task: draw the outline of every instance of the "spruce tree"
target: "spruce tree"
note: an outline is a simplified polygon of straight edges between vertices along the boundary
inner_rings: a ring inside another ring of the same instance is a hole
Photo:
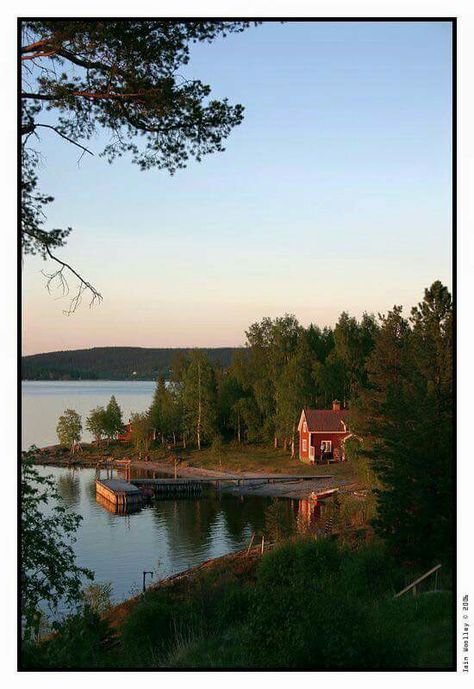
[[[436,281],[425,293],[424,301],[412,310],[409,322],[403,318],[401,307],[396,307],[381,320],[381,328],[375,339],[375,347],[368,361],[368,387],[361,390],[351,412],[351,428],[364,439],[364,452],[370,459],[381,486],[377,491],[378,507],[375,528],[396,555],[411,562],[427,565],[450,560],[452,553],[451,531],[452,479],[453,457],[452,451],[453,423],[452,368],[452,303],[448,290]]]
[[[122,411],[118,404],[114,395],[113,394],[106,408],[105,421],[105,433],[109,441],[115,438],[120,433],[123,431]]]

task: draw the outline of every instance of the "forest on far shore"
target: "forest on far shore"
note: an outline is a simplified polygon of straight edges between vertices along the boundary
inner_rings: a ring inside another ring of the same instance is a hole
[[[171,365],[174,357],[187,353],[190,348],[153,348],[131,347],[96,347],[89,349],[49,352],[21,357],[22,380],[154,380],[159,377],[169,378]],[[240,348],[221,347],[223,348],[197,348],[213,363],[226,368],[230,365],[232,356]]]

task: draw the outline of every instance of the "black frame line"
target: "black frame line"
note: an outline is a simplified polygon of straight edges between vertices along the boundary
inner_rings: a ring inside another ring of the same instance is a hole
[[[172,16],[161,17],[85,16],[72,17],[18,16],[17,21],[17,51],[20,56],[21,42],[21,26],[23,21],[48,19],[57,21],[79,19],[85,21],[98,21],[162,20],[188,22],[197,21],[251,21],[293,23],[297,22],[312,23],[450,23],[452,31],[452,108],[451,112],[452,118],[452,180],[452,227],[451,231],[452,249],[453,343],[453,484],[456,488],[453,497],[454,510],[452,540],[454,548],[453,569],[453,666],[449,668],[376,668],[372,669],[348,668],[341,669],[283,668],[160,668],[153,670],[146,668],[82,668],[26,669],[21,666],[21,602],[20,598],[21,574],[20,566],[21,548],[21,516],[20,512],[21,462],[21,374],[22,296],[21,273],[22,256],[21,247],[21,168],[20,164],[21,148],[21,60],[17,66],[17,588],[17,670],[23,672],[203,672],[350,672],[362,673],[383,672],[456,672],[458,668],[457,647],[457,597],[458,593],[457,576],[458,543],[457,534],[457,435],[457,229],[457,25],[458,17],[454,16],[424,17],[286,17],[233,16],[229,17],[215,16],[178,17]]]

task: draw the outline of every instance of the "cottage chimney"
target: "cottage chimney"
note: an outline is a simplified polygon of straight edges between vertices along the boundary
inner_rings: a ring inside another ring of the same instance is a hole
[[[333,411],[339,411],[341,407],[340,403],[338,400],[334,400],[332,404],[332,407]]]

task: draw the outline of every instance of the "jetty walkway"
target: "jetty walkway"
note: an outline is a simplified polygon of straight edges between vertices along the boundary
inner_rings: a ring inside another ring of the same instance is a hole
[[[116,509],[120,510],[130,507],[135,508],[140,506],[144,497],[159,496],[197,496],[201,494],[204,487],[212,487],[219,489],[225,485],[229,486],[260,485],[267,483],[281,483],[310,481],[333,478],[329,475],[264,475],[249,477],[233,477],[229,476],[221,477],[183,478],[131,478],[127,471],[127,480],[120,478],[112,478],[100,479],[100,472],[96,478],[96,495],[110,503]]]

